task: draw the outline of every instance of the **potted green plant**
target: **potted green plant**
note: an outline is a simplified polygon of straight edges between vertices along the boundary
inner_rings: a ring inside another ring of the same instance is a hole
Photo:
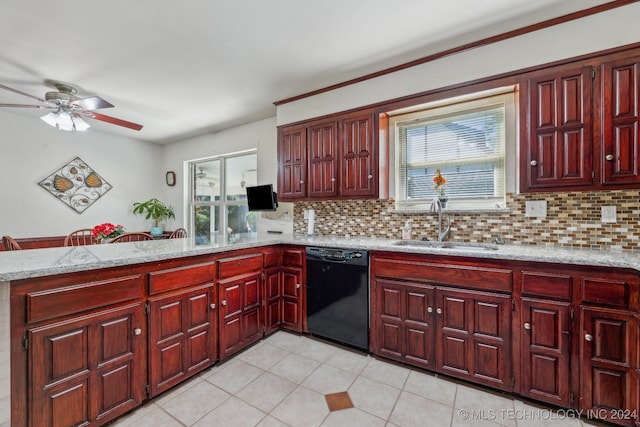
[[[135,202],[133,212],[135,214],[144,214],[146,219],[152,219],[155,225],[151,227],[150,234],[154,236],[158,236],[162,234],[164,230],[161,224],[162,221],[166,219],[175,219],[175,215],[172,207],[167,205],[155,198],[152,198],[145,202]]]

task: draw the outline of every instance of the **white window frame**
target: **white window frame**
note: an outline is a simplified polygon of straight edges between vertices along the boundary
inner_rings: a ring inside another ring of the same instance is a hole
[[[189,179],[188,206],[189,230],[191,230],[190,234],[195,235],[195,217],[194,212],[196,207],[203,206],[210,206],[212,213],[216,206],[219,213],[218,236],[228,228],[227,217],[227,207],[232,206],[247,205],[248,201],[228,201],[226,191],[226,161],[231,158],[253,154],[257,154],[257,149],[252,149],[243,151],[219,155],[191,160],[187,162],[187,166]],[[219,182],[220,194],[220,201],[198,201],[195,200],[195,187],[196,183],[193,180],[199,163],[220,160]],[[256,170],[258,162],[256,156]],[[211,243],[214,243],[213,238]]]
[[[517,134],[518,121],[517,106],[517,88],[513,86],[508,86],[451,98],[389,112],[389,133],[390,139],[393,143],[390,153],[390,164],[393,168],[389,175],[390,181],[390,189],[395,192],[390,195],[395,199],[395,209],[399,211],[421,211],[428,210],[432,200],[408,200],[401,187],[401,179],[399,174],[401,170],[400,163],[401,150],[399,133],[397,129],[398,124],[452,114],[481,108],[498,103],[503,103],[505,107],[504,188],[505,193],[499,197],[487,198],[464,198],[449,199],[446,210],[502,210],[506,208],[505,195],[515,190],[516,174],[515,163],[518,139]]]

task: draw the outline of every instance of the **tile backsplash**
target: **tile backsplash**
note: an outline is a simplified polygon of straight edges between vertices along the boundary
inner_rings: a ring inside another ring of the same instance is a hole
[[[507,210],[488,212],[443,211],[443,215],[451,218],[451,231],[448,240],[470,242],[491,242],[497,234],[510,244],[563,246],[567,247],[636,250],[640,241],[640,190],[615,190],[602,192],[568,192],[560,193],[508,194],[506,202]],[[407,220],[411,220],[413,238],[427,237],[432,240],[437,239],[437,215],[432,213],[410,213],[395,210],[394,200],[342,200],[297,202],[294,207],[293,232],[303,234],[307,232],[307,223],[303,215],[305,209],[315,209],[315,233],[322,235],[383,237],[400,239],[402,228]],[[527,200],[547,200],[547,217],[525,217],[525,205]],[[616,206],[616,223],[602,223],[601,218],[601,206]]]

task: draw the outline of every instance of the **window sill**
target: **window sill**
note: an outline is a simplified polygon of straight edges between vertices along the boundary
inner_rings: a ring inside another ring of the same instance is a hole
[[[456,208],[443,208],[442,211],[444,213],[459,214],[457,213],[466,214],[496,214],[511,213],[511,209],[507,208],[463,208],[460,207]],[[429,209],[423,209],[395,208],[390,211],[394,213],[405,214],[417,214],[434,213]]]

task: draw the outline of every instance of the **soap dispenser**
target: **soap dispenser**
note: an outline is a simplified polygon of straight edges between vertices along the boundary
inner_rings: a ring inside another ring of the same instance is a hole
[[[412,230],[410,222],[410,220],[407,220],[402,230],[402,239],[408,240],[412,239]]]

